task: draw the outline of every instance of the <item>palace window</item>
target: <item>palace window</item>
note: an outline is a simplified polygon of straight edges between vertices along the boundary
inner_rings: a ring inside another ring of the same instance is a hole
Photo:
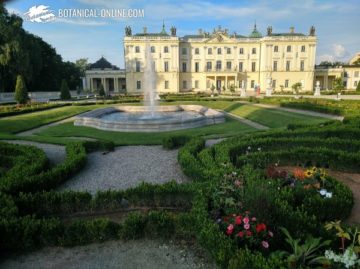
[[[227,48],[227,54],[231,54],[231,48]]]
[[[140,72],[140,69],[141,65],[140,61],[136,61],[136,72]]]
[[[183,89],[187,89],[187,82],[185,79],[182,84],[183,85]]]
[[[211,55],[212,55],[212,48],[208,48],[208,54]]]
[[[291,46],[289,44],[287,47],[287,52],[291,52]]]
[[[137,91],[138,90],[142,89],[141,88],[141,81],[137,81],[136,84]]]
[[[277,71],[277,66],[278,62],[276,61],[274,61],[273,64],[273,71]]]
[[[218,48],[217,50],[217,54],[220,55],[222,54],[222,52],[221,48]]]
[[[305,45],[302,45],[301,48],[301,52],[305,52]]]
[[[286,71],[290,71],[290,61],[286,61]]]
[[[251,67],[252,72],[255,72],[256,70],[256,62],[252,62],[252,69]]]
[[[239,72],[243,72],[243,62],[239,62]]]
[[[289,87],[289,80],[285,80],[284,87],[287,88]]]
[[[184,62],[182,64],[182,72],[187,72],[187,64],[188,63]]]
[[[359,77],[359,71],[355,71],[354,73],[354,77]]]
[[[358,81],[354,81],[354,87],[357,87],[358,83]]]
[[[152,71],[154,71],[155,73],[156,69],[156,65],[155,61],[152,61],[151,67]]]
[[[272,88],[276,88],[276,80],[272,80]]]
[[[195,48],[195,54],[197,54],[198,56],[199,52],[199,48]]]
[[[199,87],[199,80],[195,80],[195,88],[198,89]]]
[[[242,54],[240,55],[244,54],[244,49],[242,48],[239,49],[239,54]]]
[[[276,46],[278,45],[274,46],[274,52],[278,52],[278,46]]]
[[[140,47],[139,46],[135,46],[135,53],[140,53]]]
[[[256,54],[256,48],[252,48],[252,54]]]
[[[195,72],[199,72],[199,62],[195,62]]]
[[[226,64],[227,70],[231,70],[232,63],[230,62],[232,61],[228,61]]]
[[[182,48],[182,55],[187,55],[187,49],[186,48]]]
[[[169,71],[169,63],[170,62],[166,61],[164,63],[164,71],[167,72]]]
[[[150,49],[151,53],[155,53],[155,47],[153,46],[152,45]]]
[[[216,69],[217,71],[221,70],[221,61],[216,61]]]
[[[212,62],[207,62],[206,67],[207,71],[211,71],[212,69]]]
[[[300,65],[300,70],[303,71],[304,71],[304,60],[301,60]]]
[[[255,81],[253,80],[251,80],[251,88],[254,88],[255,86]]]
[[[168,53],[169,51],[169,50],[168,46],[165,46],[164,49],[164,53]]]

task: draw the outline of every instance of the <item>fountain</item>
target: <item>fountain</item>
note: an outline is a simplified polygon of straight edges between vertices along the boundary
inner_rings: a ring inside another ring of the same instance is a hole
[[[203,106],[197,105],[158,106],[156,88],[156,74],[152,62],[152,58],[149,44],[147,43],[145,53],[145,61],[143,82],[144,88],[144,106],[118,106],[93,110],[76,117],[74,124],[76,126],[86,126],[104,130],[126,132],[156,132],[167,131],[191,128],[207,125],[221,123],[225,121],[224,114],[218,111]]]

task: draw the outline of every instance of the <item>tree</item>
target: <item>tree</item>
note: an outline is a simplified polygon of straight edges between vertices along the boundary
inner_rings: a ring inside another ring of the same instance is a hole
[[[77,67],[80,71],[81,75],[84,76],[85,74],[85,72],[89,65],[88,62],[88,58],[81,58],[75,61],[76,68]]]
[[[101,82],[100,87],[99,94],[101,97],[105,97],[105,92],[103,84]]]
[[[358,81],[356,90],[359,91],[360,91],[360,81]]]
[[[298,82],[294,84],[293,83],[292,88],[296,94],[298,94],[300,89],[302,88],[302,83],[300,82]]]
[[[28,99],[28,95],[24,80],[22,76],[20,75],[17,76],[15,91],[15,100],[16,100],[18,104],[26,104],[26,103]]]
[[[343,89],[344,91],[344,88],[343,81],[341,77],[337,77],[339,78],[335,78],[333,81],[333,90],[337,92],[338,93],[340,93]]]
[[[67,83],[65,79],[63,79],[61,84],[60,99],[64,100],[68,100],[71,99],[71,96],[69,88]]]

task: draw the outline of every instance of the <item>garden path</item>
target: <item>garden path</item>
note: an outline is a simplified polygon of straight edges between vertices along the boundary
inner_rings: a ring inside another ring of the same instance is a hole
[[[77,269],[100,268],[106,268],[110,269],[121,268],[134,269],[138,268],[161,269],[171,268],[176,269],[216,268],[215,264],[209,263],[208,259],[206,259],[201,250],[196,247],[184,244],[178,245],[172,242],[164,242],[156,240],[132,240],[128,241],[110,241],[82,246],[78,246],[70,248],[54,247],[48,247],[35,252],[11,257],[0,263],[0,267],[6,269],[29,269],[42,268],[53,269],[58,268]]]

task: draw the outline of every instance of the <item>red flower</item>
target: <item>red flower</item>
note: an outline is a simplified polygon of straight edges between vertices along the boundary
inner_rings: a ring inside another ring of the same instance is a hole
[[[252,232],[250,231],[246,231],[246,236],[252,236]]]
[[[229,220],[229,218],[228,217],[224,217],[223,220],[224,222],[228,222]]]
[[[243,237],[244,235],[245,234],[241,231],[237,234],[239,237]]]
[[[258,225],[257,223],[256,228],[257,233],[259,233],[266,230],[266,225],[263,223],[259,224]]]
[[[231,223],[227,228],[226,233],[227,235],[231,235],[233,232],[234,227]]]
[[[242,222],[241,216],[237,216],[235,219],[235,223],[236,225],[240,225]]]

